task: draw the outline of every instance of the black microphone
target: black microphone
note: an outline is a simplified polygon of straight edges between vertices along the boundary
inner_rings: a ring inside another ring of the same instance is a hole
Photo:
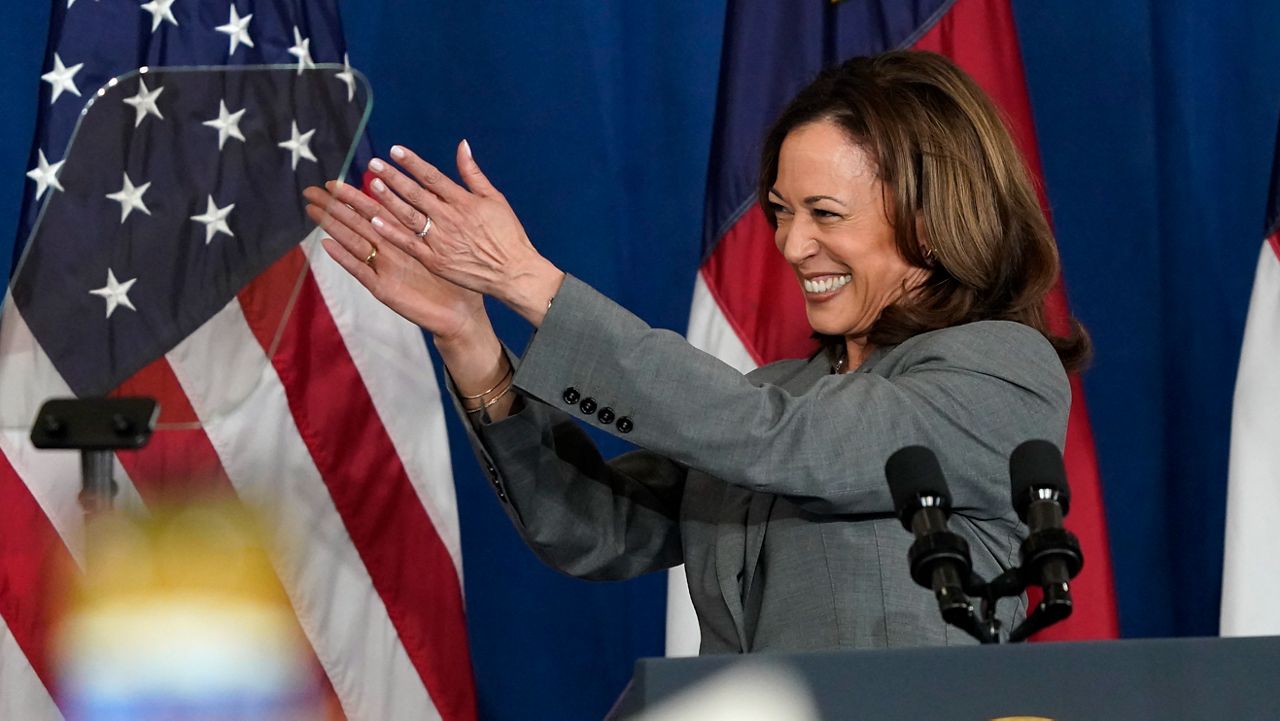
[[[964,627],[973,613],[973,608],[964,590],[972,569],[968,544],[964,539],[948,529],[947,523],[951,506],[951,498],[935,453],[922,446],[909,446],[896,451],[886,462],[885,472],[896,512],[905,529],[912,532],[916,539],[908,552],[912,577],[919,585],[933,590],[943,616],[949,623]]]
[[[1069,510],[1070,496],[1062,456],[1056,445],[1046,440],[1030,440],[1019,445],[1010,457],[1010,475],[1012,502],[1019,518],[1028,525],[1029,535],[1020,548],[1023,569],[1028,573],[1028,581],[1040,585],[1044,591],[1044,597],[1036,613],[1047,614],[1040,627],[1069,616],[1072,609],[1069,582],[1081,571],[1083,558],[1077,538],[1063,526],[1063,519]],[[1016,633],[1009,640],[1019,640]]]

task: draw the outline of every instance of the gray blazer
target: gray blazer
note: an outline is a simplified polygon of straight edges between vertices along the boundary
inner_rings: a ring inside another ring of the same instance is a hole
[[[528,544],[545,562],[566,573],[589,579],[622,579],[684,563],[702,634],[702,653],[934,645],[970,642],[964,634],[941,623],[933,595],[908,577],[907,550],[913,539],[894,517],[883,468],[889,454],[908,444],[924,444],[937,452],[957,506],[950,526],[970,543],[976,572],[989,577],[1015,564],[1024,530],[1010,507],[1007,464],[1010,451],[1027,438],[1064,442],[1070,396],[1067,378],[1055,352],[1039,332],[1021,324],[989,320],[927,333],[874,353],[856,372],[836,376],[823,357],[774,363],[745,376],[668,331],[654,329],[573,277],[568,277],[513,377],[524,398],[518,412],[499,422],[470,424],[473,445],[511,519]],[[602,428],[645,449],[604,461],[574,419]],[[1007,625],[1025,615],[1025,599],[1002,603],[1000,616]]]

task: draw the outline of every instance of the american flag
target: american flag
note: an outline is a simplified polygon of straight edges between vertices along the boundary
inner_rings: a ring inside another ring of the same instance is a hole
[[[120,503],[138,508],[194,493],[230,492],[264,510],[275,534],[272,562],[341,708],[352,719],[420,718],[473,719],[475,706],[463,608],[457,515],[440,397],[421,332],[380,305],[313,246],[315,237],[302,212],[301,187],[340,176],[354,155],[358,168],[372,155],[364,130],[370,94],[346,56],[336,2],[224,0],[70,0],[55,7],[20,238],[30,237],[7,293],[0,329],[0,718],[60,718],[46,646],[50,623],[45,570],[65,559],[84,564],[78,461],[73,455],[36,452],[26,438],[35,409],[46,397],[121,393],[154,395],[162,404],[161,428],[146,451],[117,456]],[[239,65],[211,73],[195,67]]]

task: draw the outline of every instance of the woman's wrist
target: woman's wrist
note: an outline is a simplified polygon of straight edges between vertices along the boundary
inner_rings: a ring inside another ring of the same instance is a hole
[[[490,325],[486,324],[468,332],[445,336],[433,335],[433,341],[460,395],[467,396],[478,394],[500,382],[510,369],[501,343]]]
[[[563,283],[566,274],[544,258],[539,256],[527,269],[517,273],[503,290],[501,301],[532,324],[536,328],[540,327],[552,300]]]
[[[433,336],[433,340],[445,364],[462,408],[469,414],[480,414],[489,421],[499,421],[507,416],[517,399],[514,389],[514,370],[505,350],[488,322],[471,333],[445,337]]]

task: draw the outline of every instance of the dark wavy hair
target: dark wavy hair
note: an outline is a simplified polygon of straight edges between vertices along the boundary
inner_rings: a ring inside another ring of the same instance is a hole
[[[1055,240],[1038,200],[1029,172],[997,108],[976,82],[947,58],[930,52],[894,51],[874,56],[855,58],[823,71],[793,99],[771,128],[764,142],[757,196],[772,227],[778,225],[767,196],[777,179],[780,148],[788,134],[800,126],[824,120],[836,123],[869,154],[886,194],[885,204],[898,250],[909,263],[931,271],[923,285],[886,308],[864,334],[876,346],[894,345],[920,333],[974,321],[996,319],[1020,322],[1040,331],[1054,347],[1067,371],[1078,370],[1087,363],[1092,349],[1083,325],[1071,317],[1064,328],[1050,329],[1043,305],[1060,272]],[[844,338],[818,336],[831,353],[843,348]]]

